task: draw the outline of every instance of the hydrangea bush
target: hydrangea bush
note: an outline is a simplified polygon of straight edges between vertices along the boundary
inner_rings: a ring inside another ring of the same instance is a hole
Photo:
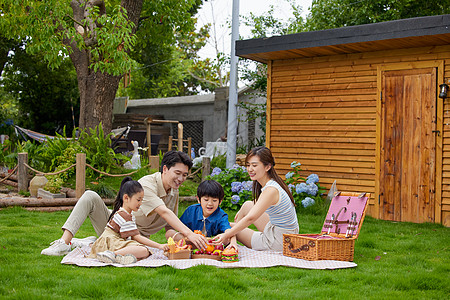
[[[227,209],[238,210],[244,202],[252,199],[252,182],[247,172],[246,168],[238,165],[234,165],[231,169],[225,169],[223,170],[218,167],[215,167],[212,172],[208,179],[212,179],[217,181],[221,184],[224,189],[225,196],[220,206]]]
[[[301,164],[299,162],[293,161],[290,166],[293,170],[289,172],[285,175],[287,184],[291,191],[294,197],[295,202],[297,206],[297,210],[302,209],[308,210],[312,212],[321,212],[325,206],[324,199],[322,196],[325,191],[325,189],[319,185],[319,176],[316,174],[310,174],[306,179],[300,175],[301,168]]]
[[[223,170],[218,167],[214,168],[208,179],[212,179],[217,181],[223,186],[225,194],[221,207],[227,209],[238,210],[244,202],[252,199],[252,189],[253,183],[250,178],[245,167],[234,165],[233,168]],[[318,212],[318,207],[321,212],[324,202],[322,195],[325,190],[319,184],[319,178],[317,174],[311,174],[306,178],[300,177],[301,164],[295,161],[291,163],[292,170],[285,175],[286,179],[285,181],[292,193],[297,207],[297,211],[302,210],[307,210],[314,213]]]

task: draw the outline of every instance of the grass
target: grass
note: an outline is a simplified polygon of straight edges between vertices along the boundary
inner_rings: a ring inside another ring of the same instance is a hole
[[[70,212],[30,212],[17,207],[0,210],[0,299],[76,299],[83,298],[106,299],[156,299],[169,298],[198,299],[202,298],[225,299],[241,298],[248,299],[295,299],[299,298],[344,299],[448,299],[450,294],[450,229],[434,224],[395,223],[366,217],[358,240],[355,246],[355,256],[356,268],[337,270],[310,270],[281,267],[265,268],[223,269],[207,266],[199,266],[183,270],[178,270],[170,267],[148,268],[117,268],[113,267],[85,268],[60,264],[62,257],[52,257],[40,255],[40,251],[61,234],[60,228]],[[324,216],[299,215],[301,233],[316,233],[320,231]],[[95,234],[88,219],[76,236],[83,237]],[[164,242],[164,234],[160,232],[151,238],[159,242]],[[191,203],[181,203],[180,214]],[[229,212],[230,220],[235,213]]]

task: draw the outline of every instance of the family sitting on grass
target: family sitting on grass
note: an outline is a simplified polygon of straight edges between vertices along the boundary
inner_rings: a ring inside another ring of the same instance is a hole
[[[58,256],[67,254],[72,248],[94,242],[90,239],[75,239],[74,236],[88,216],[99,238],[92,246],[90,257],[95,257],[103,262],[128,264],[147,257],[151,254],[146,246],[166,250],[168,245],[154,242],[147,238],[165,227],[167,240],[170,236],[176,240],[184,238],[200,249],[204,249],[207,242],[206,236],[212,237],[215,244],[226,244],[237,249],[236,239],[244,245],[255,250],[263,250],[282,251],[283,233],[298,233],[298,224],[293,197],[289,189],[274,169],[275,162],[270,150],[265,147],[256,147],[247,154],[246,161],[247,170],[253,182],[253,194],[254,200],[245,202],[235,217],[234,223],[229,223],[228,216],[219,206],[224,196],[223,189],[220,184],[212,180],[201,183],[197,189],[198,204],[188,207],[179,220],[178,216],[178,189],[185,180],[193,163],[185,153],[171,150],[163,156],[160,172],[145,176],[137,182],[128,177],[122,181],[120,190],[114,204],[113,212],[106,206],[100,196],[92,191],[86,191],[78,201],[62,228],[63,233],[61,238],[51,243],[50,247],[42,250],[41,254]],[[195,234],[194,230],[201,230],[205,235]],[[258,231],[248,228],[251,224],[255,225]]]

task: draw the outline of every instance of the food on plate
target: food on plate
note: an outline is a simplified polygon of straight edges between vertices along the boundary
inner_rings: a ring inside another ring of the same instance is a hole
[[[234,247],[223,250],[222,255],[222,262],[226,262],[229,263],[234,262],[238,262],[239,260],[238,256],[238,252]]]
[[[174,253],[178,252],[182,250],[189,250],[191,249],[191,245],[187,245],[185,240],[183,239],[180,240],[176,243],[171,236],[168,239],[169,253]]]
[[[176,251],[176,244],[173,239],[174,238],[170,237],[168,239],[169,253],[175,253]]]
[[[193,231],[195,234],[199,234],[205,236],[200,230],[195,230]]]

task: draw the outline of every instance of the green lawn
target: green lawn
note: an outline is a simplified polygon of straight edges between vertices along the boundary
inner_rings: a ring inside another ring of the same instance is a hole
[[[61,234],[60,228],[70,212],[30,212],[17,207],[0,211],[0,298],[11,299],[76,299],[83,298],[106,299],[160,299],[164,298],[205,299],[277,299],[306,298],[339,299],[450,299],[450,230],[439,225],[427,224],[397,223],[376,220],[367,216],[355,247],[356,268],[337,270],[310,270],[281,267],[258,269],[221,269],[213,267],[199,266],[184,270],[178,270],[170,267],[148,268],[117,268],[113,267],[85,268],[60,264],[62,257],[51,257],[40,255],[40,251]],[[323,223],[323,216],[299,215],[301,233],[318,233]],[[79,232],[79,238],[95,234],[88,219]],[[159,242],[164,242],[164,235],[160,233],[152,237]],[[187,206],[182,204],[180,213]]]

